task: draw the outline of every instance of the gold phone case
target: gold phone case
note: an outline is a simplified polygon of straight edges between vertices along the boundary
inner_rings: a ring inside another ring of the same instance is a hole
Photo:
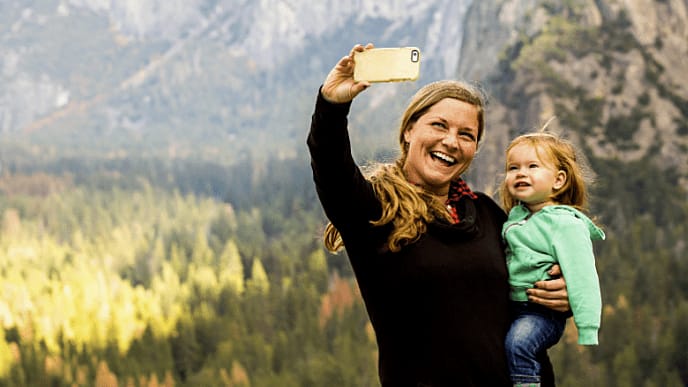
[[[420,70],[420,50],[415,47],[403,47],[399,48],[378,48],[354,53],[354,81],[387,82],[412,81],[418,79]]]

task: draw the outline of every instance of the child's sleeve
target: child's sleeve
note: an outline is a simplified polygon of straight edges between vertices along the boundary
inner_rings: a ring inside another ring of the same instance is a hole
[[[553,251],[561,267],[566,282],[569,300],[578,332],[578,343],[582,345],[598,345],[598,331],[600,327],[602,302],[598,275],[596,269],[592,243],[587,225],[580,219],[571,215],[566,215],[557,220],[552,245]]]

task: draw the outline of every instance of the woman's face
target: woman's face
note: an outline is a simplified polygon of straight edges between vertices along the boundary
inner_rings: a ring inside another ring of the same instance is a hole
[[[456,178],[468,168],[474,157],[477,149],[479,124],[477,107],[468,103],[452,98],[444,98],[430,108],[408,129],[404,133],[404,138],[409,147],[404,165],[404,170],[411,183],[421,185],[426,189],[438,195],[446,195],[451,181]]]

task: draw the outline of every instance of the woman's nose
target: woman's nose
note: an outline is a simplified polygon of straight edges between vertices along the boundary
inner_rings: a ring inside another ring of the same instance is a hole
[[[442,141],[443,144],[449,147],[456,148],[458,148],[458,140],[456,135],[450,132],[447,132],[444,137]]]

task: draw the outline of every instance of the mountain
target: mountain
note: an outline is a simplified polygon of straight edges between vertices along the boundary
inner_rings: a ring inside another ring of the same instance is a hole
[[[458,78],[480,83],[490,99],[487,141],[483,144],[473,180],[482,188],[493,188],[506,142],[515,132],[537,128],[554,115],[551,128],[568,133],[594,157],[629,162],[645,160],[661,169],[676,170],[678,184],[688,189],[688,86],[682,79],[688,72],[688,5],[682,0],[649,1],[591,0],[565,1],[525,0],[350,1],[213,0],[120,2],[101,0],[4,0],[0,6],[0,156],[7,165],[22,159],[49,161],[61,157],[120,159],[135,157],[208,160],[229,165],[246,158],[257,160],[305,157],[304,139],[317,89],[330,67],[356,43],[374,42],[378,47],[412,45],[422,48],[421,80],[413,83],[375,85],[355,101],[351,121],[355,149],[361,161],[393,157],[396,120],[410,94],[424,83],[443,78]]]
[[[2,73],[0,95],[0,132],[8,145],[28,147],[35,156],[64,154],[91,157],[121,157],[134,154],[161,157],[199,157],[230,162],[246,152],[255,156],[292,157],[300,150],[316,90],[330,66],[358,40],[371,39],[379,45],[419,44],[426,46],[428,55],[444,46],[443,39],[459,42],[460,26],[453,21],[453,35],[446,35],[438,29],[423,32],[428,20],[440,19],[444,9],[460,15],[469,3],[447,1],[418,5],[414,2],[341,2],[245,1],[126,2],[38,0],[28,6],[22,1],[3,1],[0,19]],[[458,50],[454,42],[450,62],[442,63],[443,58],[428,61],[452,74]]]

